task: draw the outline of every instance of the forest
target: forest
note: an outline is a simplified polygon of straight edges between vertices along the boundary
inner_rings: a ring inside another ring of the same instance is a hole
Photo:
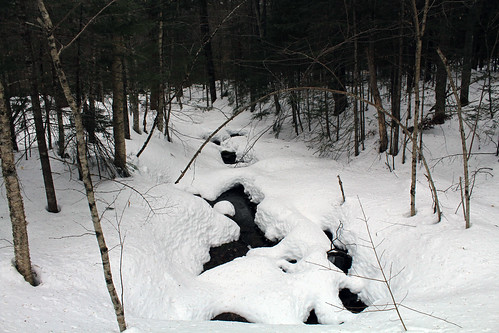
[[[259,198],[278,191],[269,186],[261,196],[247,174],[233,175],[213,172],[222,179],[219,184],[194,180],[198,164],[210,169],[202,156],[221,143],[224,162],[245,168],[258,163],[253,151],[261,137],[305,145],[315,159],[348,164],[357,158],[376,159],[392,174],[399,170],[409,185],[403,185],[411,218],[420,213],[416,204],[416,185],[429,199],[425,206],[438,224],[449,211],[461,213],[465,230],[473,226],[472,194],[480,177],[493,177],[493,168],[475,160],[475,155],[499,155],[497,131],[499,82],[499,2],[494,0],[404,0],[400,1],[340,0],[128,0],[54,1],[0,0],[0,155],[2,162],[2,214],[10,215],[9,236],[0,235],[0,250],[13,248],[13,266],[33,287],[43,283],[31,261],[27,227],[30,214],[22,200],[28,190],[20,174],[28,160],[36,160],[43,184],[43,207],[54,217],[66,210],[58,178],[68,173],[83,185],[92,224],[85,227],[97,240],[106,285],[121,332],[126,329],[123,295],[126,286],[115,287],[116,268],[110,265],[118,260],[110,251],[121,246],[120,271],[125,241],[118,221],[115,226],[119,244],[109,248],[103,234],[109,234],[102,217],[113,204],[102,206],[101,182],[109,181],[135,193],[153,212],[145,186],[141,191],[138,179],[156,167],[150,154],[160,154],[175,171],[157,168],[157,178],[168,172],[169,193],[178,189],[203,197],[213,206],[222,192],[241,186],[253,203],[264,207],[261,214],[256,210],[256,223],[270,241],[284,241],[288,234],[277,227],[280,214]],[[331,317],[320,307],[306,306],[297,316],[303,323],[317,311],[318,323],[326,324],[349,321]],[[437,177],[445,172],[436,170],[436,165],[449,158],[459,165],[460,174],[447,183]],[[456,137],[456,149],[444,157],[433,131],[441,128],[445,136]],[[260,132],[230,129],[236,118],[267,124]],[[338,244],[343,222],[321,227],[329,232],[331,252]],[[370,307],[383,292],[367,288],[355,293]],[[168,315],[168,320],[212,319],[220,310],[194,315]],[[191,271],[211,281],[204,256]],[[247,315],[250,322],[274,324],[288,320]],[[380,268],[401,325],[405,327],[381,264]],[[450,189],[456,193],[458,209],[448,202]],[[367,220],[359,198],[360,208],[347,208]],[[214,236],[207,242],[217,246],[225,242]],[[245,147],[238,140],[238,136],[249,137]],[[489,145],[496,148],[491,152],[478,151]],[[337,175],[344,203],[345,197],[342,181]],[[371,240],[369,246],[376,253],[377,246]],[[139,280],[134,270],[127,273]],[[295,147],[298,160],[302,150]],[[356,252],[347,245],[343,250]]]
[[[447,72],[437,53],[438,47],[448,60],[449,67],[462,78],[458,83],[461,105],[468,105],[471,70],[485,69],[488,74],[497,70],[497,20],[498,4],[494,1],[431,1],[425,13],[423,1],[380,2],[376,1],[255,1],[119,1],[108,3],[99,1],[85,2],[52,1],[48,7],[54,26],[53,33],[62,63],[77,105],[82,109],[85,127],[91,141],[95,139],[94,133],[105,127],[105,119],[100,118],[94,104],[109,95],[120,96],[116,112],[123,113],[125,124],[130,120],[133,130],[140,131],[138,94],[148,95],[146,109],[158,111],[157,128],[171,139],[168,109],[173,98],[181,98],[183,88],[202,83],[206,88],[207,106],[223,96],[228,96],[236,107],[249,104],[254,112],[259,99],[274,91],[300,87],[317,87],[340,91],[345,93],[323,92],[322,97],[312,105],[309,88],[274,95],[276,113],[280,110],[280,103],[289,102],[292,108],[292,119],[297,135],[318,119],[321,126],[320,147],[326,154],[331,142],[339,139],[345,126],[339,117],[345,110],[353,121],[356,155],[365,135],[363,112],[365,106],[362,86],[376,84],[379,90],[387,93],[389,104],[384,106],[395,119],[389,120],[390,138],[384,134],[380,142],[380,153],[388,149],[395,156],[399,150],[399,127],[394,120],[404,121],[412,116],[413,110],[400,110],[400,99],[412,95],[416,70],[420,73],[425,89],[435,91],[435,106],[421,117],[427,123],[443,124],[446,114],[446,98],[449,94]],[[46,108],[59,110],[67,104],[58,85],[43,27],[37,21],[39,14],[34,2],[20,1],[2,1],[1,70],[6,97],[38,95],[46,99]],[[10,111],[12,124],[16,124],[23,116],[23,111]],[[59,155],[64,155],[64,138],[56,138],[59,142]],[[421,34],[421,49],[417,51],[417,31]],[[420,68],[416,69],[416,52],[420,53]],[[124,137],[130,137],[126,125]],[[122,161],[116,167],[123,168]]]

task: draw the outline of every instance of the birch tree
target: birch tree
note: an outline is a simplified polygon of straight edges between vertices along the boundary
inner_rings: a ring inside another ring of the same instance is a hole
[[[26,281],[32,285],[36,284],[32,269],[28,242],[27,225],[24,208],[23,200],[21,195],[20,188],[15,165],[15,161],[12,146],[8,112],[7,111],[3,85],[0,79],[0,154],[2,171],[8,202],[12,227],[15,261],[16,268]]]
[[[43,0],[37,0],[38,7],[42,17],[40,23],[43,27],[46,33],[51,57],[61,86],[74,118],[79,159],[84,186],[95,233],[99,247],[106,285],[113,304],[120,331],[126,330],[126,325],[124,311],[123,307],[114,285],[109,257],[108,248],[106,244],[96,203],[92,180],[89,169],[88,164],[82,119],[80,111],[74,99],[59,57],[59,52],[56,45],[56,40],[53,34],[53,25],[48,12],[44,4]]]
[[[412,145],[411,174],[411,179],[410,196],[411,200],[410,205],[410,215],[412,216],[416,215],[416,203],[415,198],[416,194],[417,168],[417,160],[418,146],[417,141],[419,130],[419,123],[420,95],[420,87],[419,89],[421,66],[422,42],[422,38],[424,34],[426,25],[426,21],[429,8],[429,0],[425,0],[424,7],[422,13],[422,19],[420,24],[418,9],[416,5],[416,0],[411,0],[412,4],[416,41],[415,64],[414,87],[415,104],[414,111],[414,129],[412,135],[413,136]]]

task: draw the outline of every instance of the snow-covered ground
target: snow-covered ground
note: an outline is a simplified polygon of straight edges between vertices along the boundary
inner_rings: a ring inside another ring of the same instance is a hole
[[[395,169],[390,158],[378,154],[376,138],[370,137],[361,156],[338,159],[317,158],[301,139],[283,133],[278,140],[268,131],[255,141],[272,122],[252,120],[250,112],[239,116],[216,135],[221,145],[209,143],[179,184],[173,184],[204,139],[233,113],[225,98],[208,111],[195,106],[204,102],[192,100],[174,114],[174,138],[171,144],[157,131],[140,159],[135,157],[147,136],[134,133],[126,145],[133,177],[116,181],[94,179],[116,285],[123,298],[129,332],[397,332],[402,330],[388,290],[383,282],[363,216],[364,211],[374,244],[407,328],[414,332],[499,332],[499,189],[496,148],[490,138],[497,139],[498,132],[491,121],[480,121],[472,152],[485,154],[471,155],[470,164],[474,184],[471,205],[471,229],[465,230],[460,204],[459,179],[462,175],[458,126],[456,117],[424,133],[425,153],[438,189],[443,215],[442,221],[438,224],[432,208],[432,197],[422,167],[418,167],[417,216],[409,217],[410,163],[401,164],[401,153],[395,160]],[[42,177],[38,159],[34,148],[30,159],[19,159],[18,165],[27,217],[32,262],[41,280],[38,288],[28,285],[12,266],[11,227],[3,183],[0,202],[0,332],[110,332],[118,329],[104,280],[97,246],[82,184],[78,181],[76,168],[53,158],[52,165],[61,213],[53,214],[46,212]],[[212,201],[235,184],[242,184],[253,202],[257,203],[256,223],[269,239],[280,241],[273,247],[251,249],[246,256],[202,273],[204,263],[209,260],[209,249],[238,238],[239,226],[222,214],[228,209],[227,205],[213,209],[202,197]],[[329,230],[337,240],[335,245],[346,248],[353,258],[353,265],[347,276],[326,259],[332,244],[322,230]],[[341,288],[348,288],[370,306],[363,312],[356,315],[344,309],[338,295]],[[208,320],[223,312],[234,312],[255,323],[212,322]],[[225,165],[219,155],[222,149],[234,150],[244,163]],[[304,325],[312,309],[322,325]],[[346,200],[343,204],[337,176],[342,179]]]

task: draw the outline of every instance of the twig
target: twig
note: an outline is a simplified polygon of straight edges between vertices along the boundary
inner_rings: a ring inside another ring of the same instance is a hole
[[[91,233],[92,232],[88,232],[78,235],[72,235],[57,237],[49,237],[49,239],[53,239],[57,240],[69,238],[78,238],[89,235],[94,236],[95,236],[95,232]]]
[[[229,118],[225,121],[214,131],[208,136],[193,156],[178,178],[175,182],[177,185],[184,176],[190,167],[202,150],[220,130],[224,127],[231,121],[239,115],[244,111],[248,109],[248,107],[252,105],[253,104],[250,105],[245,107],[241,109],[235,113]]]
[[[109,180],[117,183],[123,186],[128,188],[138,194],[145,202],[149,208],[154,214],[155,210],[147,199],[144,194],[143,194],[139,191],[133,187],[125,183],[118,180],[114,179],[107,178],[107,180]],[[106,178],[107,177],[103,177],[105,180]]]
[[[343,184],[341,180],[340,175],[337,175],[338,180],[340,188],[342,195],[342,204],[345,203],[345,196],[343,186]]]
[[[464,328],[463,327],[453,322],[447,320],[443,318],[435,316],[431,314],[423,312],[413,308],[406,306],[402,304],[398,304],[398,306],[402,307],[414,312],[428,316],[432,318],[440,320],[455,326],[460,328]]]
[[[373,251],[379,268],[381,273],[383,277],[383,283],[385,283],[393,303],[394,308],[403,327],[404,331],[407,331],[407,329],[398,308],[398,305],[396,301],[387,278],[386,276],[375,246],[372,237],[365,212],[361,203],[360,198],[357,197],[359,202],[360,207],[362,212],[363,218],[369,238],[369,241],[372,246]]]
[[[316,263],[307,261],[305,261],[306,263],[320,267],[325,269],[343,274],[344,274],[344,272],[336,267],[337,266],[331,267]],[[385,282],[384,280],[380,279],[372,278],[364,276],[358,275],[353,274],[349,273],[348,276],[361,278],[362,279],[379,282]]]
[[[12,242],[4,238],[0,239],[0,241],[4,241],[10,245],[8,245],[0,247],[0,249],[9,248],[13,247],[15,245]]]
[[[4,238],[3,238],[1,239],[0,240],[3,241],[4,241],[8,243],[13,246],[13,243],[10,241]]]
[[[87,23],[78,33],[69,43],[64,46],[62,46],[58,52],[59,57],[60,55],[64,49],[68,48],[71,44],[75,42],[79,37],[86,29],[92,22],[94,20],[107,8],[115,2],[118,0],[111,0],[111,1],[97,12]]]

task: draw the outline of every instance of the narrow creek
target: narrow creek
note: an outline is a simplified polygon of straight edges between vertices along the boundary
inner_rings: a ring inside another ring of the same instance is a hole
[[[207,200],[212,207],[219,202],[228,201],[233,205],[235,213],[228,217],[237,223],[240,228],[240,236],[238,240],[221,245],[210,249],[210,261],[204,264],[203,268],[203,272],[236,259],[236,258],[245,256],[249,249],[261,247],[272,247],[278,243],[267,239],[262,231],[255,223],[255,217],[257,209],[257,203],[252,202],[243,185],[237,183],[231,188],[223,193],[216,199],[212,201]],[[333,243],[332,233],[326,229],[325,233],[332,243],[331,249],[327,253],[327,257],[330,262],[347,275],[352,265],[353,259],[348,253],[346,248],[336,247]],[[367,306],[357,295],[347,288],[339,289],[339,297],[345,308],[353,313],[361,313]],[[249,322],[246,318],[234,313],[226,312],[216,316],[211,320]],[[307,324],[320,324],[313,308],[305,322]]]
[[[257,208],[257,204],[252,202],[249,197],[245,192],[244,186],[240,184],[236,184],[235,186],[223,193],[214,201],[207,201],[212,206],[221,201],[228,201],[233,205],[235,212],[234,216],[229,216],[233,221],[237,223],[240,228],[240,236],[238,240],[215,247],[210,248],[210,261],[204,264],[204,271],[231,261],[235,258],[245,256],[250,248],[265,247],[271,247],[278,243],[267,239],[264,234],[254,222]]]

